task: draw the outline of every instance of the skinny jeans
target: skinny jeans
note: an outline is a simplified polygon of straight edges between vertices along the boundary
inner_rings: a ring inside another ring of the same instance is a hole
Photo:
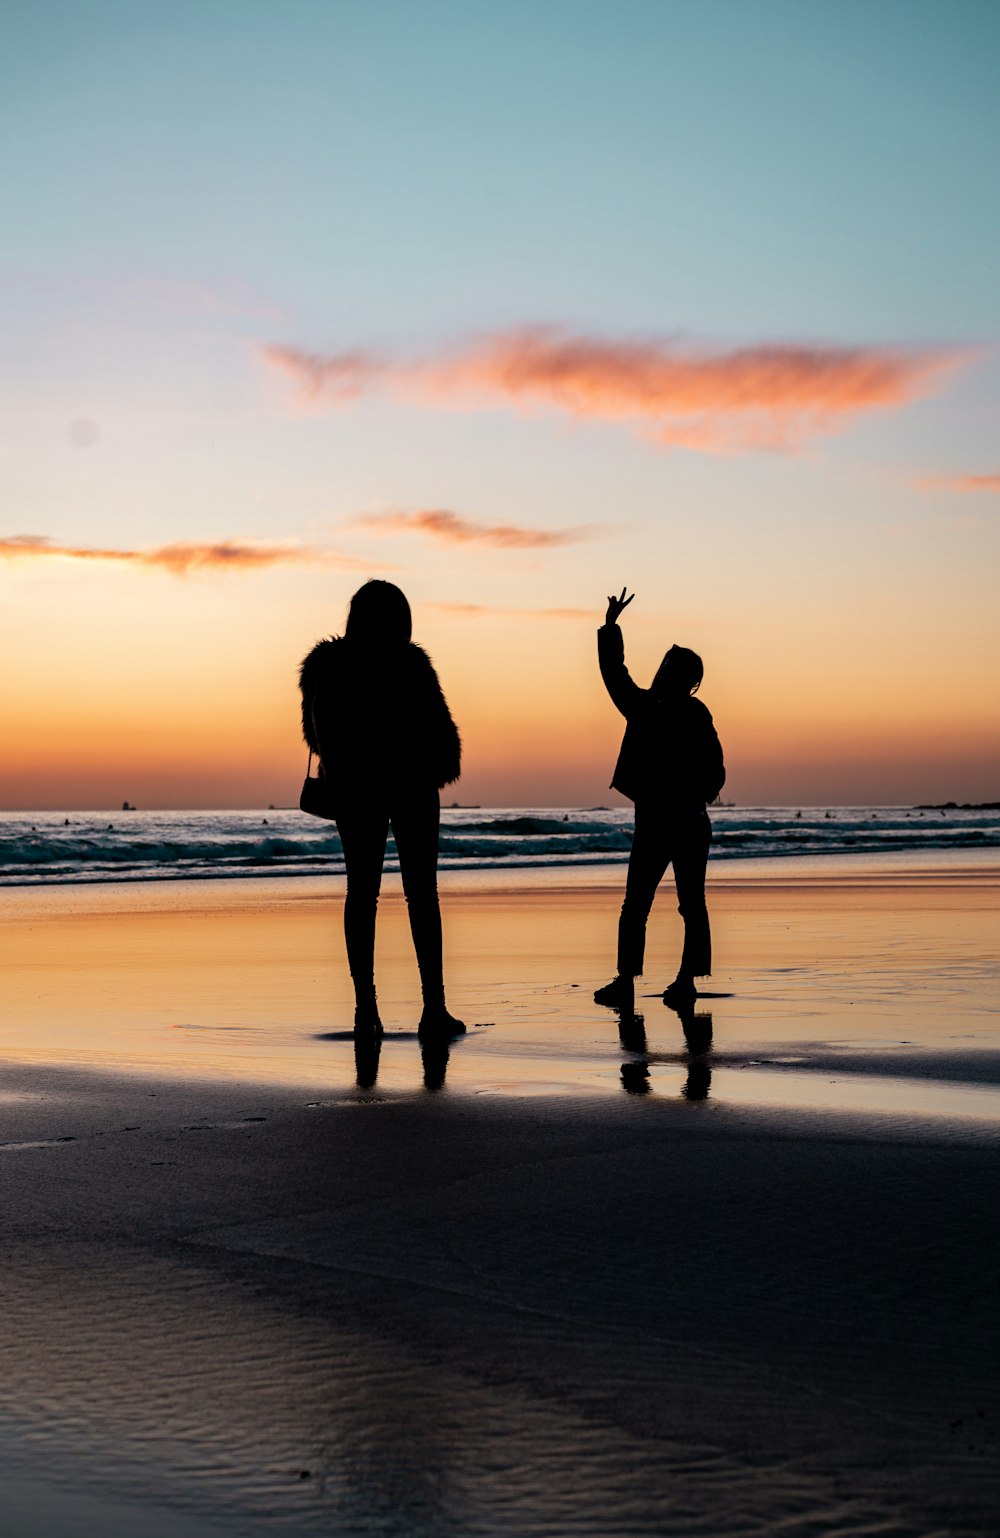
[[[705,880],[712,825],[706,811],[680,811],[641,799],[635,804],[635,824],[624,898],[618,928],[618,976],[635,977],[643,972],[646,926],[657,889],[668,866],[672,864],[680,914],[684,924],[684,941],[679,973],[691,977],[707,975],[711,972],[711,935],[705,895]]]
[[[393,831],[425,1005],[444,1004],[442,930],[437,882],[440,799],[436,787],[368,798],[360,796],[340,806],[335,819],[343,849],[347,880],[344,925],[348,963],[359,1003],[374,997],[374,952],[377,909],[389,828]]]

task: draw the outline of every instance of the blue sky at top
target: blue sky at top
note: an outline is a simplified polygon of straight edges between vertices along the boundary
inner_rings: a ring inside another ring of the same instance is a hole
[[[396,338],[538,316],[602,327],[673,327],[726,336],[961,338],[995,326],[999,201],[995,195],[1000,8],[986,0],[969,3],[786,3],[420,5],[379,3],[77,4],[9,7],[4,28],[6,262],[29,272],[75,271],[189,275],[248,284],[301,317],[299,327]]]

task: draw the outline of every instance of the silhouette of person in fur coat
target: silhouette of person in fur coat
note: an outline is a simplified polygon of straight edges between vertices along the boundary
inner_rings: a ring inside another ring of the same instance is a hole
[[[381,1032],[374,978],[374,949],[377,906],[389,827],[395,842],[424,998],[420,1029],[460,1033],[465,1026],[447,1011],[443,975],[441,918],[437,886],[440,789],[460,776],[461,742],[429,656],[411,640],[412,619],[409,603],[399,587],[382,580],[370,580],[351,599],[344,635],[319,642],[301,664],[302,724],[306,743],[319,758],[343,848],[347,879],[344,921],[346,948],[356,998],[355,1026]]]

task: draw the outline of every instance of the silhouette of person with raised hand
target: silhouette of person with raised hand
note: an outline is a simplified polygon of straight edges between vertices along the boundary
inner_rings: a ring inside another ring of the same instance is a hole
[[[609,596],[605,622],[598,632],[599,666],[609,695],[627,723],[611,786],[635,803],[634,833],[618,930],[617,976],[594,994],[596,1002],[623,1009],[633,1008],[635,978],[643,972],[646,925],[659,882],[672,863],[685,941],[677,976],[663,994],[667,1004],[688,1004],[697,996],[696,979],[711,972],[711,938],[704,883],[712,828],[705,804],[716,799],[725,781],[723,754],[709,711],[694,695],[703,678],[703,664],[695,652],[675,645],[667,651],[648,690],[635,683],[624,664],[624,641],[617,621],[635,595]]]
[[[353,595],[343,636],[320,641],[303,661],[300,672],[303,735],[310,749],[317,756],[343,849],[347,880],[344,920],[346,948],[355,994],[355,1029],[381,1032],[374,977],[376,915],[389,827],[395,842],[422,987],[421,1033],[460,1034],[465,1025],[449,1013],[445,999],[437,870],[441,788],[460,777],[461,742],[429,656],[411,640],[412,620],[409,603],[398,586],[372,579]]]

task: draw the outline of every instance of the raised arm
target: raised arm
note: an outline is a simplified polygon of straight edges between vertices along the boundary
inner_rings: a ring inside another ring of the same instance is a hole
[[[635,711],[645,692],[631,678],[625,665],[623,636],[617,622],[620,615],[635,595],[627,595],[624,587],[620,597],[609,596],[604,626],[598,629],[598,658],[603,681],[616,708],[627,718]]]

